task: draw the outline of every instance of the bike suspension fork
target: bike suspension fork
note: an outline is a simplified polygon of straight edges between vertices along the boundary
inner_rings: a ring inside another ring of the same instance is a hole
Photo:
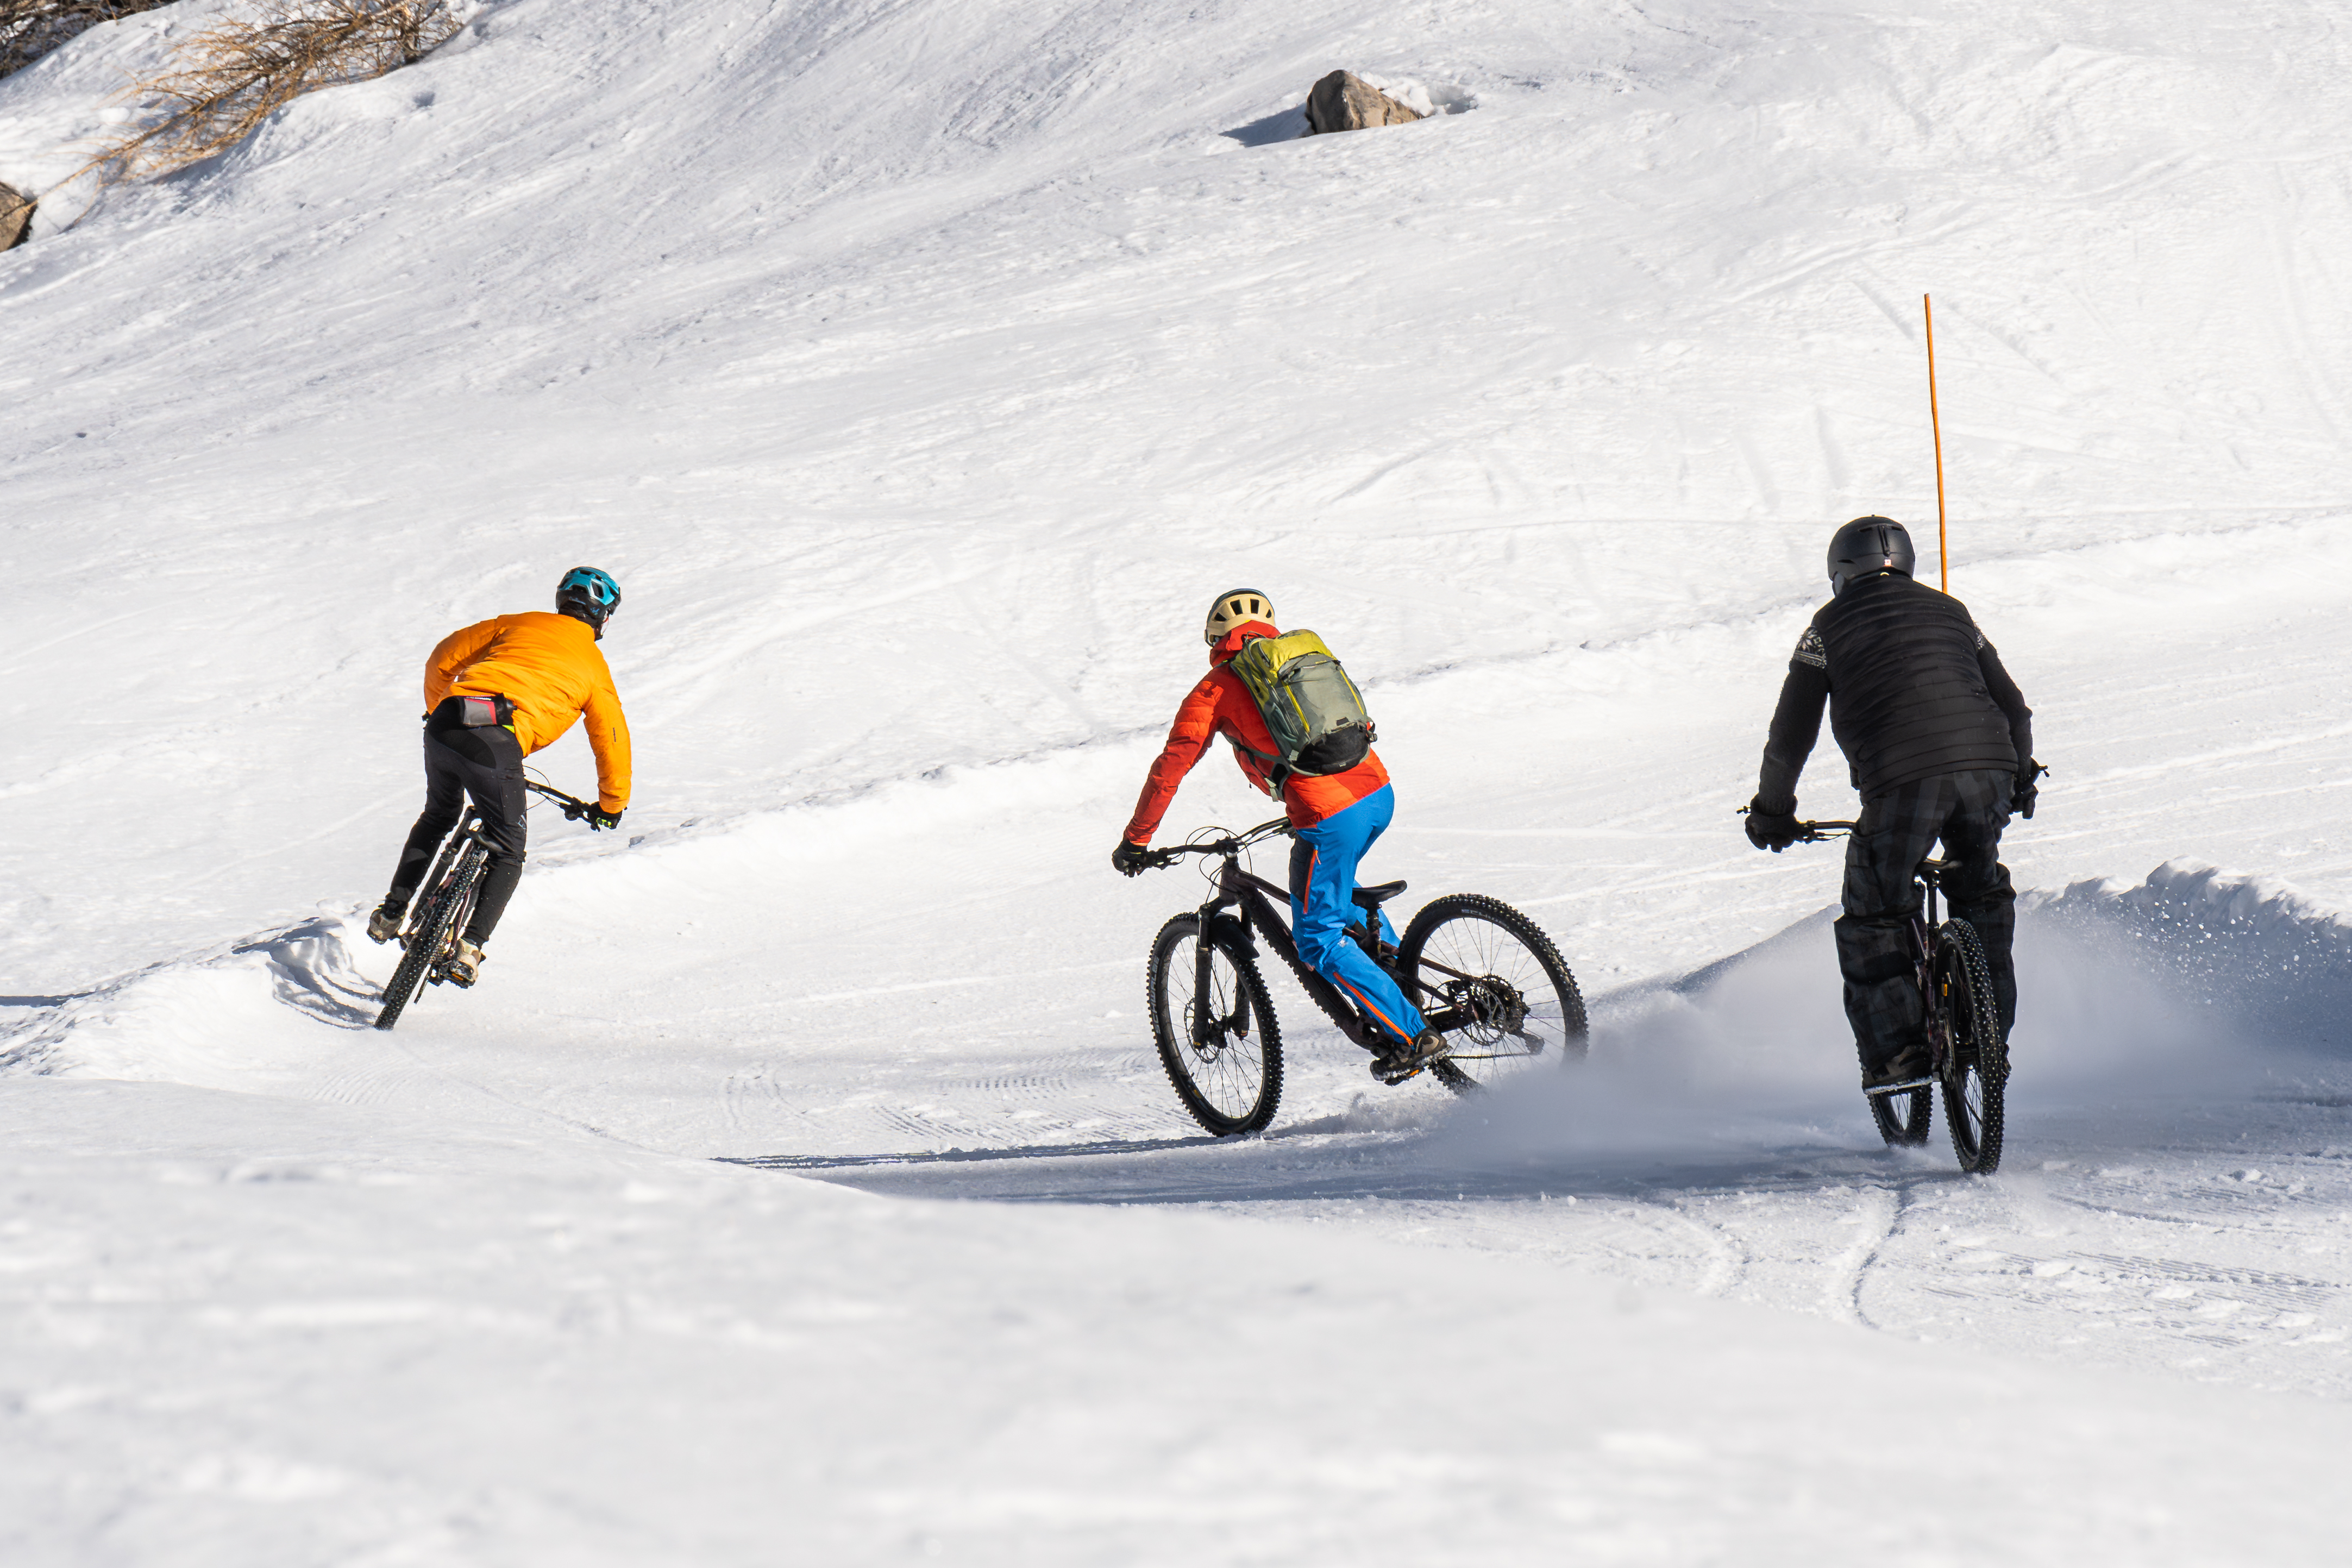
[[[1203,1047],[1224,1029],[1224,1019],[1216,1010],[1213,979],[1214,937],[1224,911],[1231,900],[1220,899],[1203,906],[1200,912],[1200,929],[1196,936],[1194,1000],[1192,1027],[1192,1044]]]

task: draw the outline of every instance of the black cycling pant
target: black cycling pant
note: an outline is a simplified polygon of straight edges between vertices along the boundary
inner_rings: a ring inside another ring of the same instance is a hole
[[[387,900],[404,909],[427,874],[441,842],[457,824],[468,795],[481,816],[489,856],[484,880],[463,937],[478,947],[497,925],[517,885],[525,858],[528,796],[524,783],[523,754],[514,732],[501,726],[464,727],[457,722],[453,698],[428,718],[423,742],[427,801],[402,851]]]
[[[1834,925],[1846,1009],[1865,1068],[1881,1068],[1905,1047],[1926,1041],[1925,1003],[1916,984],[1908,925],[1922,899],[1913,874],[1940,838],[1950,868],[1940,881],[1951,916],[1970,921],[1982,941],[2004,1037],[2015,1016],[2016,989],[2011,956],[2014,893],[2007,868],[1998,861],[2000,839],[2010,816],[2014,774],[2004,770],[1945,773],[1901,786],[1866,802],[1848,847],[1843,895],[1843,913]]]

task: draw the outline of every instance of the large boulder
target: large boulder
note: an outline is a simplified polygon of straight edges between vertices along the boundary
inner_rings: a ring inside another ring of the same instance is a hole
[[[1423,116],[1353,74],[1344,70],[1335,70],[1316,83],[1308,97],[1307,110],[1309,135],[1412,122]]]
[[[35,202],[5,184],[0,184],[0,251],[5,251],[22,242],[28,233],[35,208]]]

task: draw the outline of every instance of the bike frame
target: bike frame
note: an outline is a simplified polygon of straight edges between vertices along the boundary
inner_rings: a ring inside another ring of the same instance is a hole
[[[1290,904],[1290,891],[1242,868],[1240,852],[1266,837],[1289,835],[1286,821],[1277,819],[1234,837],[1208,844],[1175,847],[1170,853],[1188,851],[1221,857],[1214,896],[1200,907],[1202,939],[1223,925],[1254,953],[1249,932],[1258,932],[1288,965],[1307,994],[1351,1042],[1378,1051],[1384,1042],[1351,1000],[1300,959],[1291,930],[1282,912]],[[1425,996],[1444,1002],[1444,994],[1415,975],[1400,973],[1395,965],[1399,949],[1380,938],[1377,911],[1370,910],[1347,929],[1347,935],[1419,1002]],[[1203,939],[1196,943],[1196,996],[1209,994],[1212,944]],[[1465,1022],[1451,1006],[1423,1010],[1429,1026],[1442,1031]],[[1205,1007],[1196,1010],[1192,1026],[1195,1045],[1207,1044],[1217,1025]],[[1472,981],[1475,978],[1425,958],[1421,965],[1454,980]]]
[[[1936,1005],[1936,970],[1939,946],[1937,936],[1939,925],[1937,903],[1940,889],[1940,875],[1947,863],[1930,858],[1915,868],[1915,884],[1924,889],[1923,908],[1911,915],[1910,923],[1916,986],[1920,996],[1930,1056],[1929,1077],[1942,1080],[1953,1052],[1940,1010]]]
[[[482,837],[483,818],[469,799],[458,822],[444,842],[431,868],[411,907],[410,921],[430,907],[434,894],[442,888],[468,846],[479,845],[486,856],[489,847]],[[525,779],[526,789],[556,803],[568,819],[577,820],[588,811],[589,804],[532,779]],[[455,912],[446,931],[453,941],[470,917],[480,887],[478,879],[461,907]],[[404,951],[411,931],[404,929],[396,939]]]

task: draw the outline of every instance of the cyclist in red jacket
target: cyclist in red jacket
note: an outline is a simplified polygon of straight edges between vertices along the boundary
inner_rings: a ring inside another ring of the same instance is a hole
[[[1344,931],[1362,914],[1353,903],[1358,861],[1392,820],[1394,794],[1377,752],[1368,752],[1362,763],[1326,776],[1288,773],[1277,791],[1294,831],[1290,869],[1292,933],[1301,959],[1357,1003],[1387,1047],[1371,1068],[1376,1076],[1391,1076],[1442,1057],[1447,1047],[1398,985]],[[1270,795],[1276,795],[1267,763],[1279,756],[1278,747],[1245,684],[1226,667],[1248,640],[1278,635],[1270,601],[1257,590],[1240,589],[1218,595],[1203,628],[1212,668],[1184,699],[1111,862],[1130,878],[1147,868],[1149,844],[1182,780],[1216,736],[1226,738],[1245,777]],[[1395,941],[1384,913],[1379,917],[1384,938]]]

